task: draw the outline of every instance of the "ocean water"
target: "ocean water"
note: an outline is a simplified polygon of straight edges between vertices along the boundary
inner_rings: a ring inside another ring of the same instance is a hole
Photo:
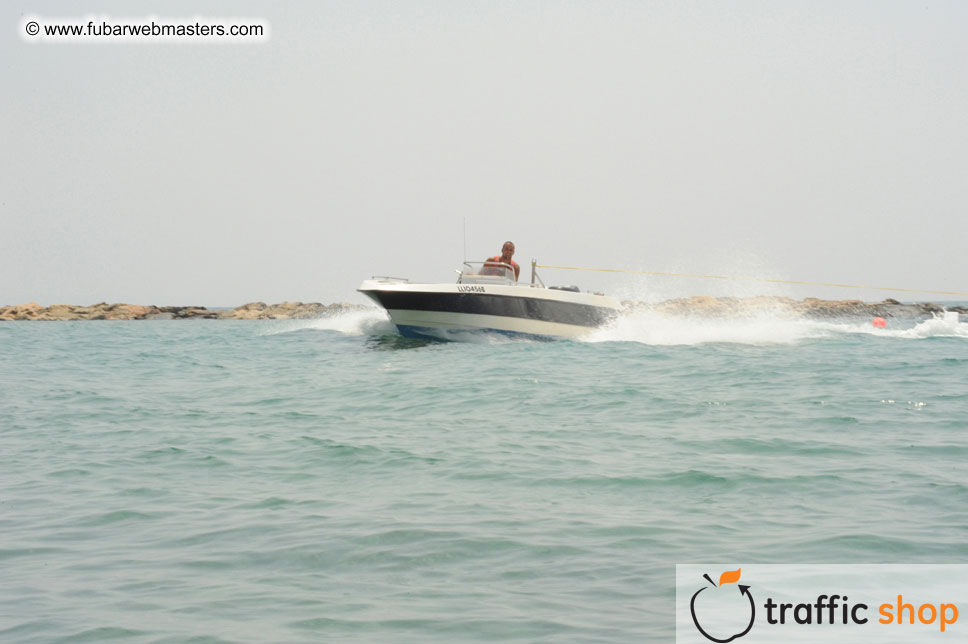
[[[968,554],[968,324],[953,316],[872,327],[869,320],[813,321],[765,317],[725,321],[629,316],[585,341],[534,342],[487,338],[475,343],[432,343],[398,338],[380,311],[309,321],[207,321],[0,323],[0,642],[534,642],[615,643],[672,641],[676,562],[967,562]]]

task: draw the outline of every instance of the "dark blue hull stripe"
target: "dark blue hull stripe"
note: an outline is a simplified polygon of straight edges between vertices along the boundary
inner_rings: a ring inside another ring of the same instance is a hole
[[[410,310],[491,315],[591,327],[599,326],[615,315],[615,311],[609,308],[547,299],[479,293],[437,293],[369,290],[365,292],[387,310]]]
[[[462,335],[469,334],[491,334],[505,336],[514,338],[546,341],[558,339],[554,336],[496,329],[474,329],[466,330],[448,329],[407,325],[395,325],[401,335],[408,338],[446,340],[460,340]]]

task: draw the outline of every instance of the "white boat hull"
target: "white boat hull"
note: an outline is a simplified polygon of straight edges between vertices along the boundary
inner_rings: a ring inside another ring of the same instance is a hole
[[[622,308],[618,301],[602,295],[516,285],[417,284],[396,280],[367,280],[358,289],[384,308],[401,334],[410,337],[428,337],[459,341],[466,333],[492,333],[548,339],[581,337],[613,317]]]

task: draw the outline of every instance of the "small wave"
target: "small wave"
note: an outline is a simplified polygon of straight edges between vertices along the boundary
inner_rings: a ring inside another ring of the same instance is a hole
[[[68,551],[66,549],[50,547],[30,547],[28,548],[18,548],[0,549],[0,560],[22,557],[31,557],[48,556]]]
[[[534,338],[530,336],[505,333],[498,331],[489,331],[454,329],[439,329],[427,331],[441,341],[488,345],[499,345],[526,342],[535,342]]]
[[[132,510],[118,510],[86,517],[78,521],[78,525],[85,526],[98,526],[134,520],[139,520],[150,519],[161,514],[159,513],[145,513]]]
[[[335,331],[345,335],[359,336],[368,335],[387,335],[396,333],[396,328],[383,310],[374,308],[359,310],[347,311],[325,317],[301,320],[292,320],[283,326],[267,329],[263,335],[272,335],[310,329]]]
[[[354,464],[399,465],[405,466],[417,463],[435,464],[440,460],[434,457],[421,455],[399,448],[389,448],[366,444],[359,445],[339,442],[328,439],[323,439],[310,436],[303,436],[302,440],[320,448],[320,453],[348,465]]]
[[[107,626],[105,627],[99,627],[70,634],[64,641],[80,643],[87,642],[103,642],[109,640],[126,640],[149,635],[150,631],[137,630],[121,627]]]

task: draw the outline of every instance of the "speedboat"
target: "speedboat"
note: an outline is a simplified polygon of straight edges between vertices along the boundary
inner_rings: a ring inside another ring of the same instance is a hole
[[[486,262],[465,262],[455,283],[415,283],[403,278],[377,277],[364,281],[357,289],[385,309],[401,336],[461,341],[467,333],[490,333],[542,339],[576,338],[586,334],[615,317],[622,308],[620,301],[599,293],[580,292],[575,286],[546,286],[536,273],[536,264],[533,260],[531,283],[518,283],[511,265],[490,261]]]

